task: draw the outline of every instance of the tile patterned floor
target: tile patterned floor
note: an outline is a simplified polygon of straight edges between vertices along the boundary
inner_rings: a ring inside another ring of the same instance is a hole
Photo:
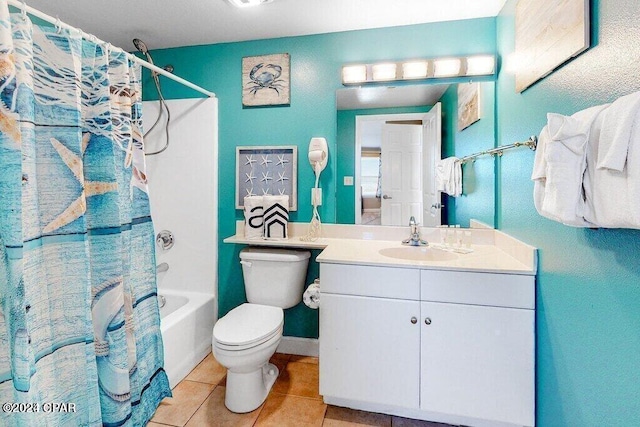
[[[345,427],[354,426],[421,427],[446,427],[446,425],[342,408],[324,404],[318,392],[318,358],[275,353],[271,360],[280,369],[280,374],[265,402],[254,411],[244,414],[235,414],[226,409],[224,405],[226,370],[210,354],[182,381],[173,390],[173,397],[164,399],[147,427],[214,427],[232,426],[237,427],[291,427],[314,426]]]

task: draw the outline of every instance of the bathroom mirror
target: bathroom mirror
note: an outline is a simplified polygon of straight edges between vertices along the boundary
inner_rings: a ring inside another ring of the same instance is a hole
[[[455,199],[435,191],[435,161],[453,155],[462,156],[494,145],[494,82],[483,82],[478,85],[480,120],[458,131],[458,84],[431,84],[342,88],[336,91],[337,137],[337,161],[336,222],[344,224],[383,225],[408,225],[410,215],[425,227],[451,223],[468,227],[471,216],[492,223],[494,212],[465,212],[465,199],[472,197],[489,197],[493,207],[493,188],[475,189],[474,165],[464,165],[464,195]],[[493,174],[493,162],[483,162],[479,172]],[[488,209],[489,203],[481,203]]]

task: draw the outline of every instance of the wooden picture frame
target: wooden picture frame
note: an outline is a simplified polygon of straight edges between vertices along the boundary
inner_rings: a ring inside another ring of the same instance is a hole
[[[458,131],[461,131],[480,119],[480,84],[476,82],[474,83],[458,83]]]
[[[237,146],[236,151],[236,209],[244,209],[244,197],[250,195],[289,195],[289,211],[297,211],[297,146]]]
[[[543,78],[564,63],[587,49],[590,44],[590,23],[589,0],[520,0],[516,6],[515,29],[515,54],[513,59],[516,70],[516,91],[520,93],[539,80]]]
[[[243,107],[271,106],[286,106],[290,105],[290,57],[288,53],[246,57],[242,58],[242,101]]]

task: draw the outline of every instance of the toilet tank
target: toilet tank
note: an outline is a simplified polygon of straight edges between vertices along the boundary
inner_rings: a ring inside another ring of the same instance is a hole
[[[285,309],[295,306],[302,300],[308,263],[310,256],[310,252],[284,249],[269,248],[247,247],[240,252],[245,288],[248,302],[279,307]]]

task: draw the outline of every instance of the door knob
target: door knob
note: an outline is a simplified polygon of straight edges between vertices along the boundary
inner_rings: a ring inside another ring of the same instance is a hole
[[[415,316],[411,318],[411,322],[412,324],[416,324],[417,323],[417,319]]]
[[[431,320],[428,316],[426,319],[425,317],[425,323],[426,325],[430,325],[432,321]]]
[[[383,199],[391,199],[394,197],[389,196],[385,194],[384,196],[383,194]]]

